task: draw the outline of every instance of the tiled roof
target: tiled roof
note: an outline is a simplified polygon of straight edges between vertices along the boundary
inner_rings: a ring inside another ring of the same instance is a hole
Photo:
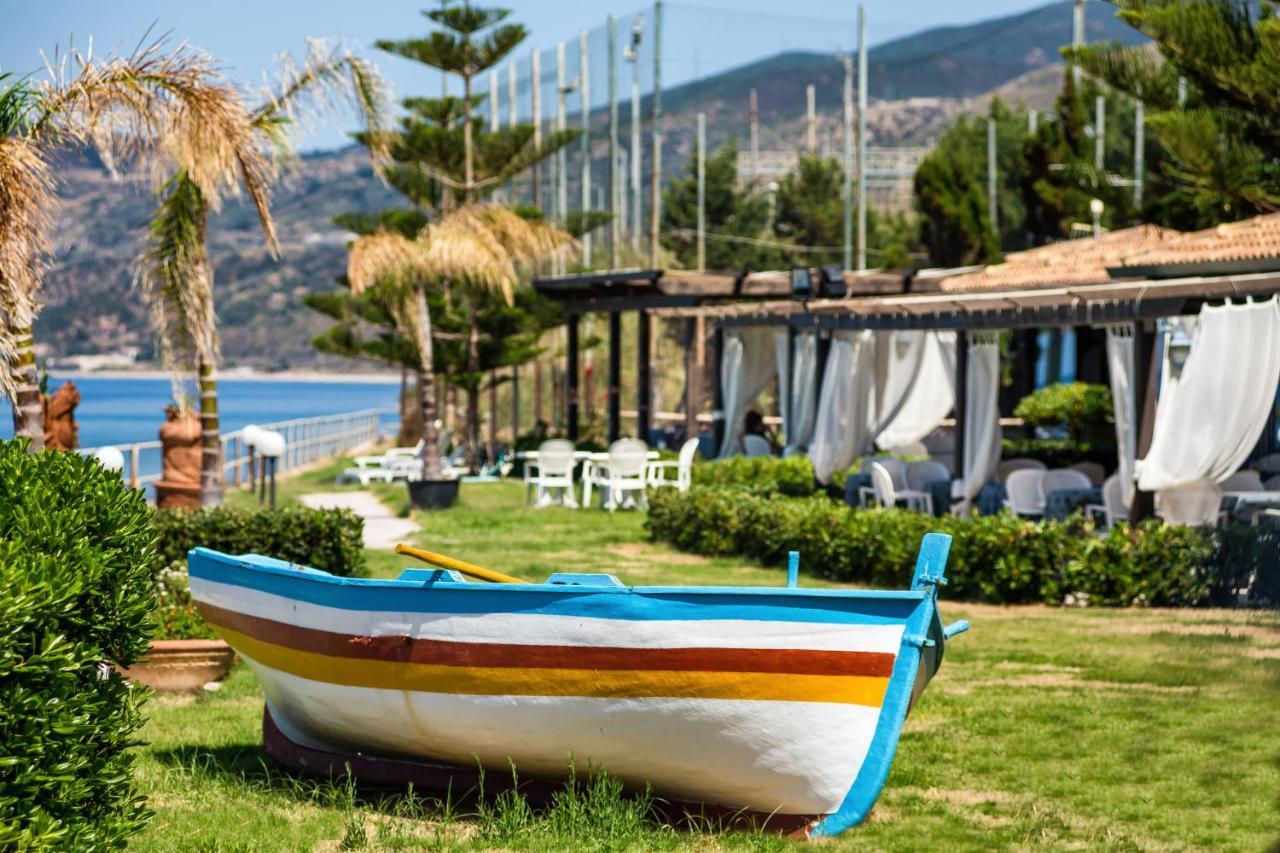
[[[992,289],[1019,289],[1104,283],[1112,280],[1107,267],[1117,267],[1125,258],[1157,248],[1178,236],[1178,232],[1157,226],[1143,225],[1105,233],[1099,237],[1075,239],[1008,254],[1003,263],[989,266],[983,270],[942,279],[938,286],[941,291],[968,291]]]
[[[1274,258],[1280,259],[1280,213],[1263,215],[1232,223],[1226,223],[1204,230],[1181,235],[1149,249],[1126,257],[1118,267],[1145,267],[1190,264],[1198,265],[1234,261]]]

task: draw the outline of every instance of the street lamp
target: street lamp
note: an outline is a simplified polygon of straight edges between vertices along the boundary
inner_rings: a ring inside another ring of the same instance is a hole
[[[1101,219],[1104,209],[1104,203],[1099,199],[1095,198],[1090,201],[1090,209],[1093,220],[1093,235],[1096,239],[1101,236]]]
[[[119,472],[123,472],[124,466],[124,458],[123,454],[117,447],[111,446],[105,446],[96,450],[92,457],[107,471]]]

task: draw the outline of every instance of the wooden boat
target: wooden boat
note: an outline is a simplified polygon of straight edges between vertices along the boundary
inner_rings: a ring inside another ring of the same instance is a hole
[[[865,819],[885,782],[906,715],[940,665],[946,638],[968,627],[964,622],[943,629],[935,606],[951,538],[929,533],[922,544],[912,585],[905,592],[784,588],[626,587],[609,575],[552,574],[544,584],[476,584],[451,571],[408,569],[395,580],[347,579],[262,556],[231,556],[198,547],[189,554],[191,592],[203,615],[252,667],[265,690],[267,733],[283,735],[295,754],[334,754],[493,768],[508,776],[513,763],[523,777],[564,778],[571,758],[576,768],[598,767],[634,786],[650,785],[658,797],[784,818],[810,835],[834,835]]]

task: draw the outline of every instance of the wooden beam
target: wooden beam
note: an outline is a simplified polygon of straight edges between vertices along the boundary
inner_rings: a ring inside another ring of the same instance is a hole
[[[647,442],[651,421],[652,392],[651,377],[651,320],[648,312],[641,309],[638,313],[637,346],[637,437]]]
[[[579,316],[571,315],[566,319],[567,338],[565,396],[566,434],[570,440],[578,439],[579,424]]]
[[[966,409],[968,394],[968,336],[963,330],[957,333],[956,349],[955,420],[955,435],[954,468],[957,477],[963,477],[965,469],[965,440],[967,428],[966,417]]]
[[[607,398],[607,438],[610,443],[620,438],[621,420],[620,416],[621,354],[621,312],[613,311],[608,314],[608,332],[609,342],[608,355]]]
[[[694,318],[686,318],[685,323],[685,375],[686,389],[685,410],[685,432],[686,440],[697,437],[697,416],[700,400],[701,375],[698,368],[697,352],[700,348],[698,337],[698,321]]]
[[[713,334],[712,358],[713,432],[717,456],[725,437],[722,365],[723,361],[724,335],[723,326],[718,324]]]

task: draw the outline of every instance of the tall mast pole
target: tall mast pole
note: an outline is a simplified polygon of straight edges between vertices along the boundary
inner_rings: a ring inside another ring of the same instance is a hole
[[[753,180],[759,178],[759,122],[757,89],[751,88],[749,95],[749,140],[751,164],[750,173]]]
[[[566,86],[566,46],[564,42],[558,42],[556,53],[556,72],[557,92],[556,115],[556,131],[561,132],[567,129],[566,104],[566,97],[568,90]],[[568,213],[567,178],[567,150],[562,145],[557,152],[557,173],[555,217],[563,222]]]
[[[696,246],[697,262],[697,269],[702,272],[706,267],[706,242],[705,238],[706,230],[705,208],[706,174],[706,114],[700,111],[697,115],[696,168],[697,188],[697,242]]]
[[[997,127],[995,118],[987,118],[987,205],[990,224],[998,243],[999,237],[997,198],[997,175],[996,171]]]
[[[1135,206],[1139,207],[1143,204],[1144,177],[1145,165],[1144,161],[1145,153],[1144,148],[1145,126],[1145,109],[1143,100],[1138,100],[1135,105],[1134,167],[1134,186],[1133,199]]]
[[[817,145],[816,102],[816,89],[812,83],[806,86],[806,147],[810,154],[816,153]]]
[[[618,216],[620,211],[619,196],[619,178],[618,113],[616,67],[616,23],[613,15],[609,15],[607,21],[608,48],[607,52],[609,116],[608,182],[609,190],[607,211],[610,217],[609,242],[609,268],[615,270],[618,266],[618,245],[621,227]]]
[[[868,96],[865,3],[859,3],[858,10],[858,155],[857,161],[858,181],[857,204],[857,267],[860,271],[866,269],[866,232],[867,214],[866,201],[867,179],[867,106]]]
[[[1095,168],[1099,173],[1103,172],[1105,165],[1105,98],[1102,94],[1095,97]]]
[[[853,268],[853,122],[854,116],[853,93],[853,56],[842,54],[840,58],[844,69],[843,104],[843,246],[843,267],[847,270]]]
[[[494,68],[490,70],[489,79],[489,116],[490,132],[497,133],[500,128],[499,97],[500,81],[498,69]]]
[[[585,223],[590,223],[584,218],[589,216],[592,204],[591,193],[590,107],[589,67],[588,48],[588,34],[586,29],[581,29],[579,36],[579,57],[581,120],[582,137],[581,142],[582,163],[581,168],[581,208]],[[589,230],[582,235],[582,259],[584,268],[590,269],[592,265],[592,236]]]
[[[1081,48],[1085,43],[1085,0],[1075,0],[1073,11],[1072,42],[1072,48]],[[1072,68],[1073,83],[1078,93],[1081,80],[1081,71],[1078,63],[1073,63]]]
[[[663,121],[661,107],[661,88],[662,56],[661,52],[662,30],[662,0],[657,0],[654,5],[654,58],[652,108],[652,156],[650,230],[650,267],[657,269],[660,249],[659,240],[659,232],[661,212],[661,162],[663,131]]]
[[[533,130],[533,140],[535,149],[540,149],[542,140],[541,89],[539,51],[535,48],[531,53],[530,61],[531,65],[531,106]],[[532,168],[533,200],[533,206],[545,213],[543,205],[539,160],[535,160]]]
[[[518,85],[517,69],[514,61],[508,61],[507,65],[508,115],[507,128],[515,128],[518,122],[518,105],[517,101]]]
[[[642,181],[641,124],[639,70],[639,50],[643,28],[643,16],[637,16],[633,22],[632,33],[632,40],[626,52],[626,58],[631,64],[631,144],[629,153],[632,206],[631,239],[634,252],[639,259],[642,244],[641,235],[644,225],[642,214],[643,193]]]

